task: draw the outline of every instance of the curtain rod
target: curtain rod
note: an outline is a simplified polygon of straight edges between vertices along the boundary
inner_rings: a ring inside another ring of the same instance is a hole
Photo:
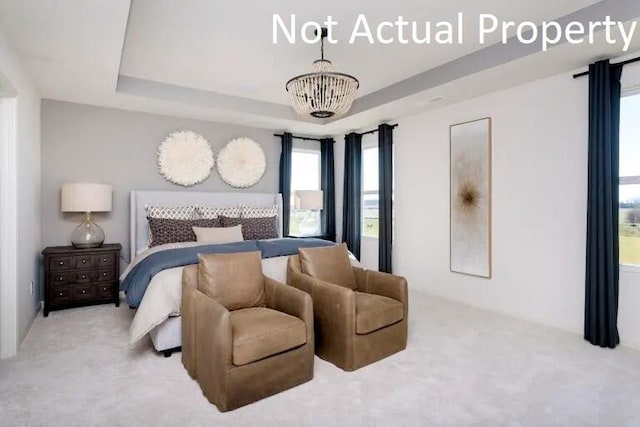
[[[295,139],[310,141],[317,141],[319,142],[323,140],[319,138],[302,137],[293,135],[292,135],[292,138]],[[274,136],[278,137],[282,137],[285,135],[281,134],[274,134]],[[331,139],[329,138],[328,138],[326,139]]]
[[[625,65],[633,63],[640,61],[640,57],[635,57],[637,58],[630,59],[619,63],[613,64],[611,65]],[[574,79],[589,75],[589,70],[585,72],[580,73],[573,75]]]
[[[310,141],[321,141],[323,140],[319,138],[303,137],[292,135],[292,138],[295,139]],[[372,134],[378,132],[378,128],[372,130],[360,133],[359,134],[359,135],[363,135]],[[277,137],[282,137],[285,135],[281,134],[274,134],[276,133],[272,134]],[[394,125],[390,125],[392,129],[398,127],[398,124],[392,124]],[[329,139],[333,139],[331,138],[326,138]]]
[[[375,129],[361,133],[358,134],[362,135],[365,135],[374,133],[378,132],[378,130],[377,128]],[[398,124],[392,124],[394,125],[390,125],[392,129],[398,127]]]

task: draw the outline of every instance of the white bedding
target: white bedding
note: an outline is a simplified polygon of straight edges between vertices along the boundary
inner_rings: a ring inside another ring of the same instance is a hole
[[[181,306],[182,274],[183,266],[162,271],[153,277],[138,308],[130,327],[130,343],[132,344],[140,340],[154,328],[164,322],[171,316],[179,316]],[[263,273],[267,276],[284,283],[286,279],[287,263],[289,256],[263,259]]]

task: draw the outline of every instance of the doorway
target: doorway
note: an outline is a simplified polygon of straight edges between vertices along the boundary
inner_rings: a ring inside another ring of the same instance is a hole
[[[16,117],[16,92],[6,79],[0,74],[0,358],[11,357],[17,353],[18,328],[17,321],[17,264],[16,251],[17,237],[16,232],[17,216],[17,188]]]

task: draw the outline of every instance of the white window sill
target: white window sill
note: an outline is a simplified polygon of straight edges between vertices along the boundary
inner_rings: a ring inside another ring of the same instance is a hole
[[[640,266],[623,265],[619,265],[619,270],[620,274],[638,276],[640,279]]]

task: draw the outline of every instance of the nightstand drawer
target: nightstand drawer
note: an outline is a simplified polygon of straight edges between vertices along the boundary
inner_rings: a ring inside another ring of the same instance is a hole
[[[110,281],[114,281],[115,277],[113,268],[109,268],[107,269],[99,269],[97,272],[97,281],[100,282]]]
[[[94,263],[94,256],[90,255],[80,255],[78,256],[74,256],[72,261],[74,268],[89,268],[93,267]]]
[[[50,296],[52,305],[59,305],[68,303],[72,301],[73,295],[73,287],[69,286],[65,286],[59,287],[54,285],[51,289],[51,294]]]
[[[49,269],[53,271],[58,270],[64,270],[72,268],[72,257],[68,256],[61,257],[51,257],[49,261]]]
[[[110,254],[96,255],[94,259],[95,264],[93,264],[97,267],[111,267],[115,265],[115,262],[116,258],[114,253]]]
[[[50,282],[53,286],[66,285],[73,282],[72,273],[68,272],[59,272],[55,273],[50,273],[49,276],[49,280]]]
[[[82,284],[87,283],[94,281],[93,278],[94,272],[90,270],[83,270],[85,271],[81,271],[73,272],[73,278],[74,283]]]
[[[104,299],[104,298],[108,299],[112,299],[114,296],[115,283],[104,283],[103,284],[99,284],[97,285],[98,297]]]
[[[73,299],[77,301],[92,299],[96,297],[97,291],[97,286],[92,284],[85,285],[74,285]]]

